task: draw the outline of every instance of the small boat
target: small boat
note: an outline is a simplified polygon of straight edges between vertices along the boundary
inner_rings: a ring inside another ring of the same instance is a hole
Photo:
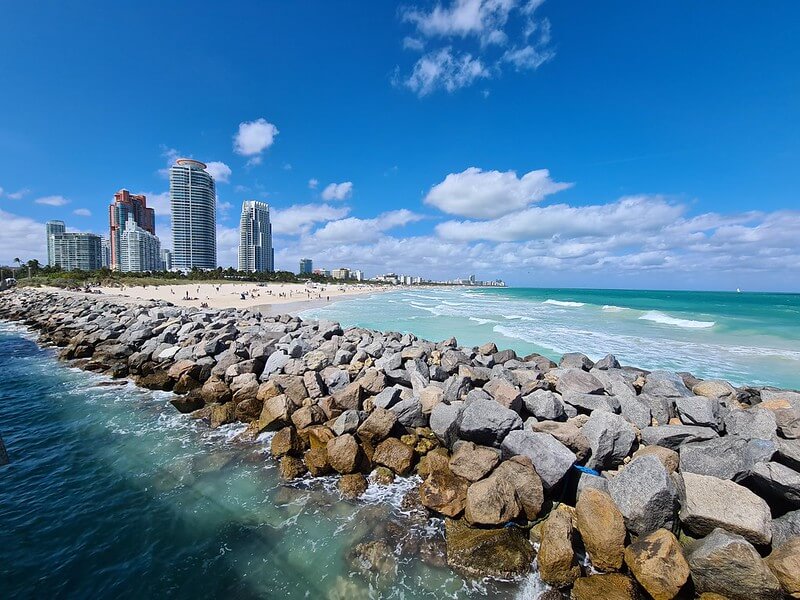
[[[741,289],[739,288],[737,288],[736,291],[737,293],[741,293]]]

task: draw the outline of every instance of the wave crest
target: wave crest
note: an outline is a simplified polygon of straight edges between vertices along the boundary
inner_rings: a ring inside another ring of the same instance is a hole
[[[586,304],[581,302],[567,301],[561,301],[552,299],[548,299],[543,302],[543,304],[547,304],[564,307],[581,307]]]
[[[712,327],[716,324],[715,321],[698,321],[686,319],[679,319],[657,311],[650,311],[638,317],[641,320],[645,320],[667,325],[677,326],[678,327],[695,329],[700,328],[708,328]]]

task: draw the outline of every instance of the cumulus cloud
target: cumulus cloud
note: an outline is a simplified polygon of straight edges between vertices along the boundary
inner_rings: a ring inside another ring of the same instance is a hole
[[[227,227],[217,224],[216,232],[217,250],[217,264],[223,268],[232,267],[238,267],[238,256],[239,234],[238,227]]]
[[[211,174],[216,183],[228,183],[232,172],[231,168],[223,162],[217,161],[211,161],[206,163],[207,168],[206,169],[209,174]]]
[[[317,189],[319,182],[316,178],[313,178],[309,179],[308,184],[309,189]]]
[[[3,234],[0,238],[0,265],[11,265],[14,258],[18,257],[23,261],[38,259],[43,265],[46,261],[46,250],[45,225],[30,218],[10,213],[0,209],[0,218]]]
[[[259,118],[254,121],[244,122],[240,123],[237,132],[234,137],[234,151],[238,154],[249,158],[248,164],[259,164],[261,160],[261,154],[274,143],[275,137],[279,132],[276,126],[268,122],[263,118]]]
[[[5,196],[12,200],[20,200],[30,192],[30,189],[24,188],[12,193],[7,193]]]
[[[74,210],[72,213],[78,216],[88,217],[92,214],[90,210],[85,208],[81,208]]]
[[[349,181],[346,182],[329,184],[323,191],[321,195],[323,200],[344,200],[351,196],[353,188],[353,183]]]
[[[151,192],[145,191],[136,193],[145,195],[147,200],[147,206],[154,209],[157,216],[170,216],[171,214],[170,196],[168,191],[158,193],[150,191]]]
[[[38,204],[58,207],[63,206],[69,203],[70,201],[62,196],[58,195],[51,195],[38,198],[33,202]]]
[[[504,67],[509,65],[518,71],[535,70],[555,56],[551,44],[550,22],[546,19],[537,19],[535,12],[544,0],[452,0],[444,3],[437,3],[430,10],[413,7],[400,8],[400,19],[414,27],[414,35],[404,37],[403,47],[408,50],[426,53],[414,62],[409,75],[400,76],[399,66],[393,82],[403,84],[421,97],[440,89],[451,92],[471,85],[480,79],[487,79],[501,75]]]
[[[337,243],[341,242],[348,243],[368,241],[380,238],[383,232],[398,227],[404,226],[412,222],[420,220],[422,216],[405,209],[401,209],[383,213],[374,219],[364,219],[352,217],[329,222],[323,227],[314,232],[314,238],[318,241],[329,243]]]
[[[448,174],[443,181],[433,186],[425,197],[425,203],[435,207],[449,214],[475,218],[491,218],[510,213],[542,200],[547,196],[571,187],[570,183],[553,182],[547,169],[541,169],[528,172],[519,178],[514,171],[485,171],[476,167],[470,167],[462,172]]]
[[[309,232],[314,224],[341,219],[349,214],[350,208],[343,206],[333,206],[326,204],[304,204],[302,205],[294,205],[284,209],[277,209],[271,208],[271,219],[274,235],[278,236],[297,235]]]

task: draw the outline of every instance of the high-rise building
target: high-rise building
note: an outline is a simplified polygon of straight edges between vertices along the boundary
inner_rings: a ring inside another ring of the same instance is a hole
[[[274,257],[272,245],[272,232],[270,220],[269,205],[262,202],[249,200],[243,202],[240,223],[240,240],[238,252],[238,270],[250,272],[274,272]]]
[[[173,252],[169,249],[161,249],[161,271],[171,271],[173,268]]]
[[[160,241],[157,237],[136,224],[133,215],[129,215],[128,220],[124,225],[120,241],[120,260],[119,269],[123,272],[148,272],[161,270]]]
[[[101,268],[111,268],[111,244],[109,238],[102,238],[101,243]]]
[[[216,199],[214,178],[207,172],[205,163],[190,159],[180,158],[170,169],[170,193],[173,235],[173,265],[175,269],[190,270],[195,267],[201,269],[215,269],[217,265],[216,254]]]
[[[313,270],[313,263],[312,259],[305,258],[300,260],[300,265],[299,274],[303,275],[306,274],[312,274]]]
[[[110,263],[112,269],[121,270],[121,237],[125,228],[132,218],[133,222],[139,227],[155,236],[155,216],[154,209],[146,207],[146,195],[131,194],[128,190],[122,189],[114,194],[114,200],[109,209],[110,248],[111,252]]]
[[[343,280],[349,279],[350,275],[350,272],[348,268],[339,268],[331,270],[331,275],[334,279],[338,279]]]
[[[362,282],[364,279],[364,275],[362,270],[358,269],[351,272],[351,277],[357,281]]]
[[[89,233],[63,232],[50,235],[49,238],[52,242],[53,256],[52,266],[57,266],[66,271],[78,270],[93,271],[102,268],[102,240],[100,236]]]
[[[65,232],[65,225],[63,221],[57,220],[49,220],[46,224],[47,247],[48,259],[48,266],[55,266],[54,253],[54,249],[52,235],[57,234],[61,234]]]

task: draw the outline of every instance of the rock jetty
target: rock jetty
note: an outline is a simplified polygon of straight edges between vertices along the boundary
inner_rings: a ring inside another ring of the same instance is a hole
[[[550,589],[547,598],[714,598],[745,599],[800,598],[800,392],[754,387],[736,388],[723,381],[702,381],[689,374],[626,368],[610,355],[595,363],[583,354],[565,354],[558,364],[537,354],[522,357],[489,343],[473,348],[460,347],[454,338],[436,344],[408,334],[374,331],[288,316],[265,316],[253,311],[179,308],[166,303],[116,304],[99,298],[23,289],[0,293],[0,319],[20,322],[39,332],[41,343],[60,347],[59,357],[87,370],[133,380],[142,387],[174,392],[173,407],[215,427],[234,422],[247,423],[243,441],[271,431],[270,449],[284,479],[338,474],[342,496],[355,499],[365,491],[369,479],[381,485],[416,473],[421,479],[417,496],[429,515],[445,519],[446,561],[465,576],[516,577],[536,569]],[[394,565],[390,547],[373,543],[359,554],[361,565]]]

